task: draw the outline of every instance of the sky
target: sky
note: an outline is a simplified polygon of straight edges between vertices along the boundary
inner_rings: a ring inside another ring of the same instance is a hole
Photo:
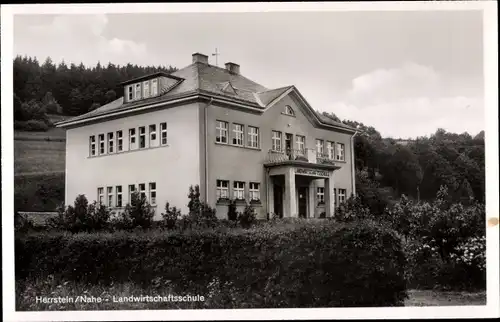
[[[192,64],[192,53],[198,52],[208,55],[210,63],[215,65],[215,47],[219,50],[218,65],[222,66],[229,61],[239,64],[242,75],[270,89],[294,84],[314,109],[334,113],[341,119],[355,120],[375,127],[384,137],[409,138],[433,134],[438,128],[457,133],[469,132],[473,136],[485,128],[483,64],[483,33],[482,12],[472,11],[392,11],[284,12],[198,13],[152,13],[81,15],[15,15],[14,20],[14,54],[34,56],[42,63],[48,55],[54,62],[81,63],[92,67],[99,61],[103,64],[169,65],[179,68]]]

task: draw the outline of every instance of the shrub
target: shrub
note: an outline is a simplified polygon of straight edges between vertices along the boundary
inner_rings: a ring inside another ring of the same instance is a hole
[[[228,214],[227,214],[229,222],[230,221],[235,221],[238,219],[238,215],[236,205],[236,201],[234,200],[232,200],[228,206]]]
[[[15,211],[14,218],[14,224],[15,232],[20,232],[22,233],[27,232],[33,229],[34,227],[33,221],[20,214],[18,213],[20,212]]]
[[[244,209],[243,213],[238,213],[237,217],[240,224],[243,228],[248,228],[254,224],[256,220],[256,215],[255,211],[253,207],[247,204]]]
[[[131,193],[131,202],[126,205],[125,209],[118,217],[114,222],[115,226],[119,228],[125,229],[144,228],[151,228],[154,216],[154,210],[148,202],[146,198],[142,196],[137,192]]]
[[[211,289],[221,288],[228,296],[219,298],[215,308],[276,307],[365,307],[402,305],[406,296],[404,276],[404,257],[400,240],[394,233],[372,222],[362,222],[343,224],[327,221],[299,221],[289,223],[265,224],[248,229],[175,231],[166,233],[152,231],[129,234],[123,232],[91,234],[33,234],[16,237],[16,278],[23,280],[36,276],[41,279],[51,275],[58,279],[94,284],[131,281],[138,284],[149,285],[155,280],[171,281],[173,292],[208,294]]]
[[[178,220],[181,216],[181,214],[180,210],[175,207],[175,206],[171,208],[169,203],[167,201],[165,208],[165,213],[161,214],[163,219],[164,225],[166,228],[170,230],[175,228]]]
[[[91,231],[97,231],[107,229],[109,224],[110,214],[109,210],[105,206],[94,201],[92,204],[89,204],[85,195],[78,195],[75,200],[73,206],[70,205],[66,207],[63,204],[57,208],[58,214],[57,216],[48,219],[48,225],[53,228],[67,230],[74,233],[84,231],[90,232]]]
[[[342,203],[336,208],[335,213],[334,219],[341,222],[349,222],[351,221],[367,219],[371,217],[369,209],[361,203],[361,200],[357,197],[352,196],[345,201],[347,202]]]
[[[199,212],[201,207],[200,194],[199,185],[195,185],[193,188],[192,184],[189,188],[189,192],[188,197],[189,199],[188,208],[190,212]]]

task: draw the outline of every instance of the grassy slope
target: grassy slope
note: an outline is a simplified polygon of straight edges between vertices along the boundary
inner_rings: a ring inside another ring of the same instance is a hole
[[[14,139],[14,172],[16,175],[30,173],[44,173],[65,172],[65,142],[55,141],[41,141]],[[33,132],[29,134],[35,137],[41,132]]]

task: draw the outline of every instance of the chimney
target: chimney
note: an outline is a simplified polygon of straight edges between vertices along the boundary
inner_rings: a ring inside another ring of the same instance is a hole
[[[205,55],[200,53],[194,53],[192,56],[192,62],[195,63],[200,62],[198,63],[208,64],[208,56]]]
[[[227,70],[231,73],[236,74],[240,74],[240,66],[237,64],[231,62],[227,62],[225,65],[226,69]]]

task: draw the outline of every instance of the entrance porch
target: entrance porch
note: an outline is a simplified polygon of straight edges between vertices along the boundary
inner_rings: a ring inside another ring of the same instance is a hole
[[[267,208],[270,215],[274,215],[283,218],[315,218],[316,205],[316,182],[319,180],[324,180],[324,209],[326,217],[330,217],[334,215],[335,204],[334,193],[334,171],[341,168],[337,165],[332,163],[321,163],[311,162],[294,158],[265,163],[267,171]]]

